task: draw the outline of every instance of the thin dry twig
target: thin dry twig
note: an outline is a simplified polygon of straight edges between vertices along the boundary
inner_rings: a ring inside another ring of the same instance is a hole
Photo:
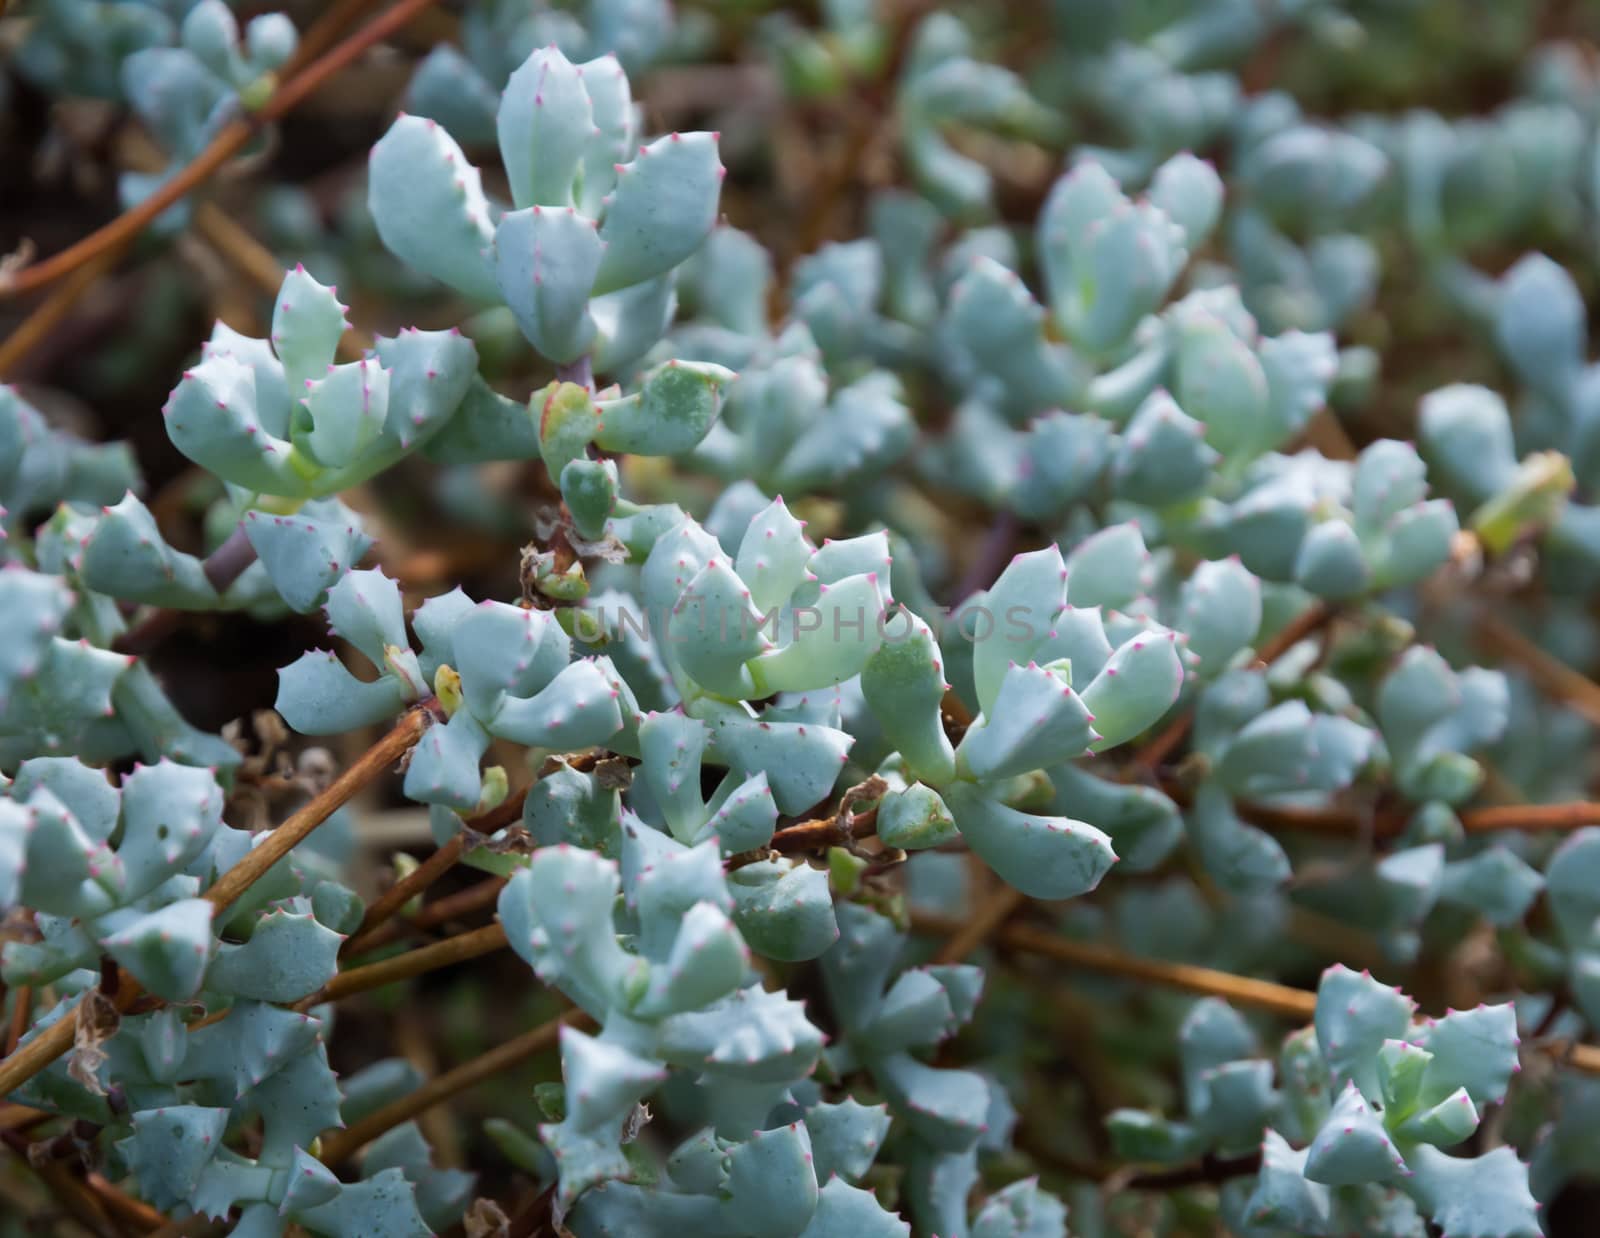
[[[420,739],[431,719],[426,707],[415,707],[324,791],[291,816],[229,870],[204,895],[220,912],[232,904],[260,877],[353,796],[391,766]],[[73,1047],[76,1021],[76,1006],[0,1062],[0,1095],[10,1094]],[[121,973],[115,999],[116,1010],[124,1013],[145,991],[130,974]]]
[[[323,1139],[320,1158],[331,1166],[343,1160],[377,1137],[467,1089],[555,1045],[564,1026],[589,1029],[594,1024],[582,1011],[570,1010],[562,1015],[536,1027],[437,1077],[421,1087],[341,1130],[333,1132]]]
[[[876,775],[871,779],[846,791],[836,809],[826,816],[810,819],[779,829],[765,846],[730,856],[724,866],[729,871],[769,859],[774,853],[789,854],[824,851],[832,846],[847,846],[874,835],[878,816],[877,804],[859,814],[853,811],[851,805],[864,799],[877,799],[883,795],[888,785]]]
[[[364,787],[383,774],[419,741],[431,722],[431,714],[425,704],[411,708],[390,731],[363,754],[324,791],[299,809],[218,879],[203,896],[220,911],[230,906],[255,882]]]
[[[1543,692],[1562,703],[1592,724],[1600,726],[1600,685],[1562,662],[1499,618],[1485,611],[1477,616],[1474,634],[1480,644],[1518,664]]]
[[[0,344],[0,379],[9,379],[26,356],[58,327],[85,294],[116,265],[125,251],[124,246],[115,246],[107,249],[77,269],[30,313]]]
[[[110,1216],[101,1200],[76,1176],[65,1165],[47,1157],[35,1156],[36,1146],[14,1130],[0,1131],[0,1143],[16,1154],[47,1187],[55,1198],[79,1225],[98,1238],[121,1238],[124,1232]]]
[[[379,961],[341,972],[329,980],[321,989],[295,1003],[294,1010],[307,1011],[317,1005],[476,958],[505,948],[508,943],[504,927],[498,922]]]
[[[492,834],[520,820],[530,784],[511,794],[495,808],[466,821],[463,830],[377,899],[367,910],[360,930],[345,943],[341,954],[356,955],[392,940],[395,935],[379,938],[379,931],[413,898],[422,893],[456,864],[473,838]],[[605,751],[597,750],[548,757],[533,781],[538,782],[564,768],[582,771],[593,770],[610,757]]]
[[[945,942],[936,953],[933,961],[938,964],[961,963],[969,957],[1000,928],[1027,900],[1027,896],[1009,885],[1001,885],[977,909]]]
[[[413,898],[429,888],[435,881],[456,864],[464,851],[469,834],[463,829],[409,873],[394,884],[368,906],[359,931],[346,941],[343,953],[359,953],[364,939],[393,916]]]
[[[1334,609],[1318,601],[1289,623],[1257,652],[1257,662],[1269,666],[1294,646],[1326,624],[1334,615]],[[1187,709],[1134,755],[1133,764],[1136,769],[1155,770],[1164,765],[1188,735],[1193,723],[1193,712]]]
[[[436,0],[401,0],[392,8],[283,81],[267,102],[247,119],[234,120],[222,128],[207,147],[152,194],[93,233],[51,257],[12,274],[0,286],[0,298],[18,296],[49,285],[106,252],[127,244],[169,207],[209,179],[249,142],[263,127],[283,117],[350,63],[430,6]],[[342,19],[366,6],[349,5],[337,9]]]
[[[1277,983],[1198,966],[1142,957],[1104,944],[1078,941],[1026,924],[1005,925],[995,936],[1012,949],[1102,973],[1146,981],[1269,1011],[1293,1020],[1304,1021],[1314,1017],[1317,993]],[[1561,1042],[1538,1046],[1572,1066],[1588,1073],[1600,1073],[1600,1047]],[[914,913],[911,920],[915,930],[948,937],[958,932],[963,924],[957,918]]]
[[[1376,811],[1336,806],[1318,807],[1278,806],[1238,800],[1233,809],[1242,820],[1270,832],[1315,834],[1349,838],[1367,836],[1377,839],[1390,839],[1402,834],[1411,814],[1405,806],[1395,805]],[[1572,801],[1546,804],[1495,805],[1462,810],[1457,817],[1467,833],[1483,833],[1510,830],[1529,832],[1564,832],[1600,824],[1600,801]],[[1191,799],[1189,788],[1177,777],[1161,778],[1161,789],[1181,806],[1187,806]]]
[[[159,1230],[168,1220],[163,1214],[143,1201],[136,1199],[110,1182],[102,1174],[91,1172],[85,1176],[84,1183],[88,1191],[94,1195],[111,1215],[124,1225],[146,1235]]]
[[[14,1004],[6,1034],[4,1051],[7,1056],[15,1051],[18,1043],[27,1030],[32,1006],[32,987],[27,985],[19,985],[14,992]]]
[[[494,877],[455,893],[429,902],[412,917],[395,917],[364,937],[359,950],[348,951],[352,956],[396,942],[408,932],[422,932],[493,906],[506,883],[506,878]]]

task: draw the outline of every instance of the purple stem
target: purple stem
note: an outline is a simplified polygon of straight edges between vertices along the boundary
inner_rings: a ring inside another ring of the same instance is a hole
[[[556,376],[559,381],[574,383],[592,390],[594,386],[594,379],[591,356],[586,354],[571,362],[558,364],[556,368]]]
[[[1020,522],[1014,513],[1003,509],[990,526],[973,562],[960,581],[953,601],[959,604],[981,589],[985,589],[992,585],[1013,552],[1020,529]]]
[[[219,594],[223,592],[256,560],[256,552],[245,533],[242,521],[234,529],[226,540],[204,561],[203,570],[208,580]]]
[[[242,523],[237,525],[227,539],[204,561],[203,570],[208,580],[220,595],[256,560],[256,552],[247,537]],[[112,647],[116,652],[138,655],[146,654],[176,629],[182,611],[162,607],[154,611],[115,640]]]

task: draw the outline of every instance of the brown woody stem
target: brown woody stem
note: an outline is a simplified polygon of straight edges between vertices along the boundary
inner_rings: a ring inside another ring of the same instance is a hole
[[[1257,661],[1269,666],[1296,644],[1323,626],[1333,617],[1334,610],[1324,603],[1318,602],[1296,617],[1257,651]],[[1142,747],[1134,756],[1134,764],[1147,770],[1157,769],[1166,764],[1188,735],[1193,723],[1193,710],[1185,710],[1154,738]]]
[[[408,931],[424,931],[495,905],[500,891],[507,882],[504,878],[495,877],[426,904],[414,916],[393,918],[359,940],[359,948],[346,950],[352,956],[388,945],[398,940]]]
[[[218,132],[208,146],[194,159],[148,197],[95,232],[48,259],[21,270],[0,287],[0,298],[20,295],[48,285],[108,252],[129,243],[164,211],[206,181],[246,145],[266,125],[281,118],[374,45],[430,6],[435,0],[401,0],[393,8],[284,81],[263,106],[248,119],[232,121]],[[365,6],[340,6],[341,19]]]
[[[337,1164],[379,1136],[467,1089],[557,1044],[562,1026],[592,1027],[592,1021],[579,1010],[564,1013],[448,1072],[344,1129],[330,1133],[323,1141],[320,1157],[327,1165]]]
[[[1003,885],[978,907],[945,942],[936,953],[933,961],[938,964],[962,963],[997,931],[1027,901],[1026,896],[1011,886]]]
[[[466,821],[464,829],[378,899],[369,907],[360,929],[343,947],[341,954],[356,955],[395,939],[396,932],[380,938],[379,932],[412,898],[426,890],[458,861],[472,835],[489,835],[517,822],[521,817],[529,786],[515,791],[493,809]],[[538,782],[564,767],[582,771],[593,769],[607,755],[599,750],[547,758],[534,780]]]
[[[1209,968],[1137,956],[1104,944],[1078,941],[1024,924],[1011,924],[998,930],[996,937],[1011,949],[1099,972],[1155,983],[1262,1009],[1298,1021],[1310,1020],[1315,1012],[1317,993]],[[1600,1073],[1600,1046],[1554,1042],[1539,1046],[1571,1066],[1589,1073]],[[913,928],[935,935],[952,936],[961,930],[963,922],[956,918],[913,913]]]
[[[385,771],[418,741],[428,725],[429,715],[425,707],[413,708],[400,722],[319,795],[302,807],[222,876],[204,895],[220,912],[232,905],[251,885],[368,783]],[[52,1024],[0,1062],[0,1097],[11,1093],[73,1047],[76,1030],[76,1014],[82,999]],[[120,975],[115,1005],[124,1012],[144,993],[142,987],[129,974]]]
[[[306,1011],[317,1005],[476,958],[503,948],[508,944],[504,927],[497,922],[492,924],[335,975],[321,989],[295,1003],[295,1010]]]

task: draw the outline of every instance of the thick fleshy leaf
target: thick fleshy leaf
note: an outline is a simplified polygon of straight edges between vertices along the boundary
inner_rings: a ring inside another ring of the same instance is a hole
[[[1404,1159],[1394,1145],[1380,1116],[1364,1098],[1353,1082],[1343,1090],[1308,1150],[1305,1173],[1310,1180],[1332,1186],[1351,1186],[1372,1182],[1382,1182],[1407,1172]]]
[[[570,208],[533,206],[503,215],[495,233],[493,249],[497,285],[526,337],[541,354],[560,365],[575,360],[592,348],[596,327],[588,311],[591,292],[602,258],[603,246],[593,222]]]
[[[596,281],[596,293],[608,292],[644,282],[665,273],[695,252],[715,225],[723,172],[714,133],[671,134],[641,147],[633,160],[618,169],[615,187],[607,197],[600,235],[607,248]]]
[[[374,359],[368,359],[328,368],[326,375],[307,382],[302,403],[311,421],[309,430],[296,436],[296,441],[315,462],[331,469],[356,467],[360,456],[377,441],[387,423],[390,373]]]
[[[755,1133],[728,1153],[727,1176],[722,1188],[731,1210],[745,1219],[741,1228],[753,1238],[782,1238],[800,1231],[811,1220],[819,1195],[809,1131],[802,1122]]]
[[[934,1148],[957,1153],[972,1147],[980,1137],[989,1113],[989,1085],[984,1078],[972,1071],[932,1068],[905,1053],[892,1053],[881,1060],[875,1073],[893,1104],[905,1115],[907,1126]]]
[[[1209,780],[1200,789],[1188,814],[1189,832],[1205,871],[1224,889],[1236,894],[1248,895],[1281,888],[1292,875],[1292,867],[1282,845],[1269,833],[1244,823],[1235,812],[1227,792]]]
[[[784,961],[802,961],[816,958],[833,945],[839,935],[826,873],[805,864],[785,861],[766,861],[742,866],[729,874],[728,887],[735,901],[734,919],[748,944],[760,955]]]
[[[676,455],[691,450],[703,439],[719,413],[723,393],[735,375],[724,367],[708,363],[673,361],[665,362],[645,374],[635,394],[596,404],[601,420],[595,435],[596,444],[607,451],[649,455]]]
[[[130,492],[116,505],[105,508],[83,545],[79,568],[85,587],[123,600],[184,609],[202,609],[216,604],[217,594],[198,559],[168,547],[147,507]]]
[[[460,709],[447,724],[431,726],[412,751],[406,770],[404,789],[407,797],[422,803],[441,805],[463,813],[475,811],[482,795],[480,764],[490,742],[490,735],[470,712]]]
[[[1253,643],[1262,622],[1261,582],[1235,558],[1199,563],[1184,586],[1180,628],[1188,637],[1188,648],[1201,659],[1201,673],[1209,678],[1222,671],[1236,654]]]
[[[384,667],[390,659],[390,650],[401,650],[410,656],[409,641],[406,634],[403,607],[397,583],[378,569],[349,572],[330,590],[326,608],[331,631],[357,648],[376,666]]]
[[[231,1111],[225,1108],[207,1108],[191,1105],[170,1106],[131,1113],[132,1134],[117,1144],[138,1179],[143,1197],[154,1207],[165,1211],[189,1200],[207,1163],[223,1149],[222,1136]]]
[[[907,850],[928,849],[953,841],[959,836],[955,821],[944,801],[932,788],[918,782],[902,791],[893,791],[884,796],[878,807],[877,834],[887,845]]]
[[[1309,1149],[1294,1150],[1276,1131],[1268,1130],[1263,1141],[1263,1166],[1245,1210],[1252,1223],[1282,1226],[1296,1233],[1324,1233],[1332,1207],[1329,1188],[1310,1180],[1305,1173]]]
[[[667,655],[710,691],[732,699],[759,695],[748,662],[773,647],[764,618],[749,601],[747,588],[726,559],[716,556],[697,572],[669,613],[666,624]]]
[[[835,1178],[825,1183],[820,1190],[816,1209],[800,1238],[909,1238],[911,1230],[910,1224],[884,1209],[872,1192],[852,1186],[841,1178]]]
[[[485,602],[464,611],[451,628],[453,666],[459,673],[466,708],[486,724],[500,711],[507,697],[529,697],[541,691],[569,666],[571,643],[551,613],[498,602]]]
[[[135,916],[100,943],[107,952],[151,992],[170,1001],[185,1001],[196,993],[211,957],[213,942],[211,927],[214,906],[206,899],[182,899],[153,912]]]
[[[793,610],[793,638],[788,644],[749,663],[759,696],[778,692],[799,692],[838,684],[860,673],[884,640],[885,591],[876,571],[817,586],[821,591],[814,602]]]
[[[565,992],[591,1012],[604,1012],[619,999],[624,981],[635,969],[634,961],[617,943],[611,915],[620,884],[616,864],[592,853],[558,845],[537,850],[528,866],[515,874],[502,891],[497,906],[510,946],[548,983],[559,983]]]
[[[1094,826],[1060,817],[1035,816],[1004,806],[968,784],[956,783],[946,790],[945,798],[961,832],[971,848],[1008,883],[1029,896],[1044,899],[1072,898],[1095,888],[1116,860],[1109,838]]]
[[[780,495],[753,518],[740,542],[735,561],[736,571],[749,590],[751,604],[763,614],[785,603],[808,575],[808,562],[815,549],[803,533],[804,523],[793,516]]]
[[[149,892],[202,853],[222,823],[223,793],[211,771],[163,760],[154,765],[137,767],[122,780],[122,835],[117,848],[126,876],[126,899],[134,900]]]
[[[806,1111],[805,1123],[810,1135],[816,1178],[825,1182],[835,1174],[849,1182],[858,1182],[869,1169],[889,1129],[890,1118],[886,1104],[867,1106],[846,1095],[839,1103],[819,1103]]]
[[[1510,1003],[1493,1006],[1481,1005],[1472,1010],[1454,1011],[1441,1018],[1426,1021],[1416,1038],[1432,1056],[1422,1079],[1423,1095],[1430,1101],[1440,1100],[1460,1088],[1478,1105],[1503,1101],[1512,1075],[1519,1069],[1516,1015]]]
[[[1044,549],[1015,556],[983,599],[972,654],[973,672],[980,708],[986,713],[992,708],[1011,664],[1028,662],[1036,646],[1043,641],[1067,603],[1068,569],[1057,546],[1052,545]]]
[[[1358,595],[1368,588],[1371,576],[1364,549],[1355,530],[1341,520],[1332,519],[1312,527],[1302,542],[1296,558],[1294,573],[1296,583],[1318,596],[1336,600],[1347,599]]]
[[[434,121],[402,114],[372,149],[368,168],[368,205],[382,241],[400,260],[476,299],[494,303],[499,293],[487,255],[494,232],[479,173],[445,130]]]
[[[279,685],[274,707],[292,728],[304,734],[336,734],[375,724],[398,713],[408,701],[408,687],[390,675],[366,683],[356,678],[331,651],[311,651],[279,671]]]
[[[1183,228],[1187,248],[1193,253],[1209,238],[1220,216],[1224,194],[1222,179],[1212,164],[1183,151],[1167,160],[1156,169],[1148,192],[1149,200]]]
[[[357,516],[334,499],[306,503],[293,516],[279,516],[256,510],[246,512],[241,525],[274,587],[290,608],[299,613],[310,613],[326,602],[327,590],[357,564],[374,542],[365,532]]]
[[[221,943],[207,979],[207,987],[249,999],[280,1003],[293,1002],[319,989],[337,971],[337,955],[343,936],[323,926],[316,917],[281,912],[268,914],[257,923],[248,942],[237,945]]]
[[[1407,1161],[1414,1174],[1411,1190],[1442,1232],[1457,1238],[1538,1238],[1544,1232],[1539,1219],[1540,1206],[1529,1189],[1527,1166],[1518,1159],[1515,1149],[1504,1145],[1478,1157],[1451,1157],[1425,1144],[1410,1150]]]
[[[1340,964],[1326,970],[1318,987],[1315,1018],[1318,1042],[1336,1082],[1352,1081],[1369,1103],[1383,1099],[1377,1073],[1378,1051],[1386,1040],[1407,1040],[1413,1005],[1397,988],[1383,985],[1367,974],[1352,971]]]
[[[642,1017],[658,1017],[709,1006],[736,988],[746,972],[748,951],[733,923],[719,907],[710,902],[698,902],[691,907],[679,923],[668,958],[651,966],[648,989],[632,1010]]]
[[[1447,863],[1441,876],[1440,899],[1477,912],[1497,926],[1509,926],[1520,922],[1529,907],[1544,887],[1543,876],[1505,846],[1494,846],[1467,859]]]
[[[1372,731],[1349,718],[1311,712],[1303,701],[1289,700],[1248,720],[1230,741],[1215,768],[1215,778],[1236,795],[1248,798],[1314,790],[1335,791],[1349,785],[1372,755],[1376,737]]]
[[[1503,354],[1524,384],[1542,392],[1560,393],[1582,365],[1586,349],[1587,315],[1581,294],[1564,268],[1543,254],[1527,254],[1501,279],[1494,333]]]
[[[617,688],[593,660],[574,661],[533,698],[506,698],[487,725],[495,735],[534,747],[570,751],[598,745],[612,738],[624,724]]]
[[[1176,363],[1176,395],[1185,412],[1203,424],[1206,439],[1222,456],[1247,458],[1273,444],[1274,429],[1268,421],[1269,382],[1261,364],[1249,345],[1221,320],[1210,315],[1194,315],[1184,322],[1180,335]]]
[[[429,1238],[434,1233],[418,1212],[413,1185],[398,1168],[389,1168],[369,1179],[345,1186],[333,1200],[305,1210],[296,1219],[314,1231],[335,1234],[367,1232],[382,1233],[388,1238]]]
[[[500,98],[496,122],[500,150],[516,207],[541,206],[570,207],[584,155],[595,129],[595,115],[581,72],[554,45],[536,50],[512,73]]]
[[[446,464],[456,464],[503,460],[529,460],[539,458],[539,406],[513,400],[496,392],[478,376],[472,375],[455,414],[426,443],[424,452],[430,458]]]
[[[1136,523],[1127,522],[1099,530],[1074,547],[1063,563],[1067,573],[1067,601],[1075,608],[1097,607],[1125,608],[1143,591],[1149,556],[1141,531]]]
[[[96,842],[107,842],[115,831],[120,810],[120,796],[101,770],[93,768],[73,758],[45,757],[22,762],[15,772],[10,793],[14,802],[25,803],[37,790],[44,789],[72,815],[75,825]]]
[[[980,780],[1003,779],[1068,761],[1084,754],[1098,737],[1088,709],[1054,666],[1041,667],[1031,663],[1026,666],[1012,666],[1005,675],[991,710],[966,730],[956,758]]]
[[[477,372],[478,355],[474,342],[458,330],[424,331],[412,328],[392,338],[378,336],[374,349],[377,360],[389,373],[388,412],[384,432],[403,448],[409,448],[438,432],[461,404]]]
[[[660,1025],[659,1051],[667,1062],[731,1081],[789,1083],[810,1073],[821,1053],[823,1036],[805,1017],[804,1005],[780,993],[767,992],[758,985],[743,988],[709,1009],[676,1015]]]
[[[765,844],[773,834],[779,815],[765,771],[759,771],[744,777],[730,772],[707,805],[710,814],[701,829],[685,841],[694,846],[714,835],[724,855],[756,849]]]
[[[228,353],[212,353],[185,374],[164,407],[167,433],[178,450],[191,460],[228,481],[260,493],[297,496],[307,496],[310,484],[295,466],[293,448],[286,439],[267,431],[257,410],[256,372],[247,364]]]
[[[1219,455],[1205,440],[1206,427],[1179,407],[1165,391],[1157,391],[1144,401],[1128,425],[1112,456],[1111,475],[1117,497],[1158,508],[1184,503],[1202,493],[1210,482]]]
[[[2,901],[9,906],[15,900],[36,911],[72,917],[89,917],[110,909],[124,897],[126,878],[121,861],[105,843],[91,838],[79,825],[69,810],[48,790],[40,788],[23,801],[20,796],[4,807],[6,844],[11,872],[0,883],[10,889]]]
[[[1092,743],[1092,751],[1101,751],[1135,737],[1158,721],[1176,701],[1182,687],[1184,674],[1175,632],[1156,629],[1125,641],[1082,693],[1082,700],[1098,738]]]
[[[275,301],[271,332],[272,348],[283,365],[286,389],[296,399],[304,385],[320,378],[332,366],[340,336],[350,326],[334,289],[319,283],[300,265],[286,274]]]

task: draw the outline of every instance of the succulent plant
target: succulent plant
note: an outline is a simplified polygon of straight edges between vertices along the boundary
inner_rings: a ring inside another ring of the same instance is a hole
[[[476,300],[506,303],[533,347],[559,366],[591,354],[597,371],[620,371],[643,355],[668,326],[674,302],[672,271],[697,249],[715,223],[722,171],[714,133],[672,134],[641,147],[626,73],[612,56],[575,66],[555,46],[536,51],[510,76],[495,116],[500,150],[509,177],[514,209],[492,212],[477,171],[437,122],[404,114],[373,149],[369,172],[370,202],[379,233],[397,256]]]
[[[305,39],[278,13],[240,22],[222,0],[31,0],[10,30],[25,93],[7,135],[44,133],[32,165],[83,184],[130,117],[173,161],[162,173],[116,172],[134,215],[43,266],[7,257],[0,299],[80,272],[0,353],[7,374],[98,277],[118,266],[122,376],[191,357],[162,411],[173,455],[45,390],[0,388],[0,1021],[19,1041],[0,1061],[8,1148],[109,1215],[257,1235],[491,1233],[1048,1238],[1116,1232],[1514,1237],[1563,1232],[1540,1211],[1594,1175],[1600,969],[1592,763],[1597,409],[1587,321],[1599,186],[1600,87],[1581,52],[1586,13],[1295,0],[1043,6],[669,6],[656,0],[470,1],[410,35],[401,115],[367,89],[338,97],[325,80],[424,9],[414,0],[347,32],[339,8]],[[385,1042],[339,1079],[336,1001],[372,988],[390,1026],[398,982],[509,946],[503,993],[428,1001],[420,1032],[448,1040],[432,1080]],[[278,285],[253,247],[181,205],[240,150],[266,234],[296,264]],[[251,272],[268,312],[240,293],[202,344],[137,277],[212,275],[217,257]],[[353,824],[399,801],[432,850],[374,882]],[[475,1093],[438,1149],[426,1109],[544,1051],[535,1079]],[[328,164],[265,124],[313,96],[329,108]],[[338,166],[347,134],[381,132],[361,180]],[[220,673],[246,642],[269,650],[276,678]],[[339,762],[302,737],[380,735]],[[458,862],[490,880],[433,897]],[[643,142],[646,118],[705,126]],[[125,245],[158,215],[162,245]],[[391,770],[395,794],[352,799]]]
[[[107,3],[96,0],[42,0],[29,6],[35,18],[18,54],[18,67],[31,80],[54,91],[120,100],[129,106],[171,158],[171,165],[159,171],[125,171],[117,183],[124,204],[136,205],[199,154],[226,124],[242,119],[263,104],[275,86],[275,74],[294,54],[299,36],[289,16],[274,11],[254,16],[242,31],[226,0],[135,0]],[[170,226],[187,218],[181,206],[164,216]]]
[[[1207,1150],[1234,1156],[1260,1143],[1261,1167],[1254,1179],[1232,1178],[1223,1193],[1223,1209],[1238,1232],[1331,1234],[1376,1227],[1397,1234],[1425,1234],[1427,1219],[1449,1233],[1537,1235],[1542,1232],[1525,1165],[1505,1146],[1477,1157],[1447,1155],[1479,1128],[1485,1106],[1501,1103],[1518,1064],[1515,1015],[1507,1004],[1417,1020],[1411,999],[1365,975],[1337,966],[1322,976],[1313,1026],[1286,1039],[1277,1066],[1259,1057],[1257,1037],[1234,1010],[1214,998],[1194,1004],[1179,1036],[1189,1120],[1174,1123],[1137,1111],[1116,1112],[1108,1120],[1123,1154],[1144,1161],[1181,1160]]]
[[[1026,1179],[992,1195],[968,1224],[967,1198],[977,1177],[979,1148],[1002,1146],[1009,1135],[1010,1102],[997,1082],[976,1071],[934,1069],[916,1055],[946,1039],[971,1018],[982,991],[982,969],[966,965],[921,967],[895,973],[903,938],[885,916],[855,903],[840,908],[843,931],[840,941],[822,960],[823,974],[836,1007],[847,1012],[839,1042],[826,1051],[830,1071],[842,1076],[866,1070],[888,1100],[891,1113],[909,1129],[907,1190],[915,1223],[926,1232],[956,1235],[1023,1233],[1065,1236],[1065,1210],[1057,1199]]]

